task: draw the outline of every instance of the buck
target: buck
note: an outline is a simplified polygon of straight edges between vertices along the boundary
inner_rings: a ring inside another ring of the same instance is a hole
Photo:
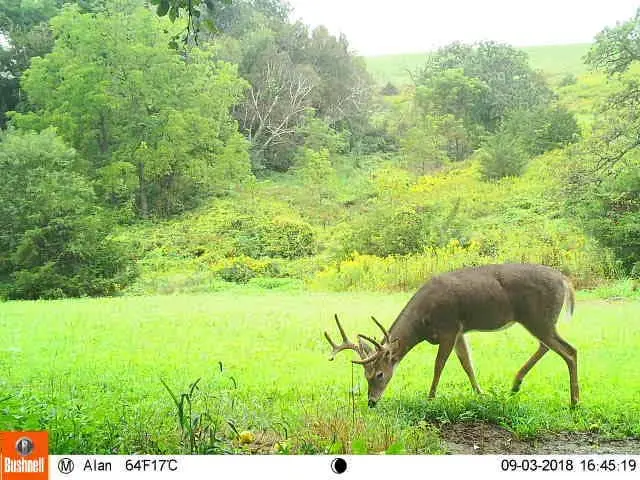
[[[467,268],[436,276],[422,286],[409,301],[388,330],[372,316],[374,322],[384,335],[381,342],[359,333],[357,345],[349,340],[336,314],[335,319],[343,341],[340,345],[335,344],[325,330],[324,334],[333,349],[330,360],[342,350],[354,350],[361,358],[352,362],[363,366],[368,385],[368,406],[375,406],[391,379],[397,366],[409,351],[420,342],[425,341],[438,346],[429,398],[434,398],[445,362],[454,348],[473,389],[478,393],[482,393],[477,381],[464,334],[469,331],[494,331],[503,329],[517,322],[539,340],[539,347],[516,374],[511,391],[518,392],[525,376],[538,361],[551,349],[564,359],[569,371],[571,405],[575,406],[579,400],[579,388],[577,372],[577,350],[558,335],[556,324],[563,305],[567,305],[567,315],[573,314],[575,302],[574,291],[568,279],[559,272],[547,266],[531,264],[502,264]]]

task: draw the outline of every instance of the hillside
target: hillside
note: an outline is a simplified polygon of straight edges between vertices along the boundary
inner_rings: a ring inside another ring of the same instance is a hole
[[[525,47],[521,48],[529,55],[531,67],[544,71],[550,83],[556,83],[564,76],[568,74],[579,75],[587,70],[581,59],[588,50],[590,44],[570,44],[566,45],[552,45]],[[377,83],[383,85],[389,82],[398,85],[410,84],[410,73],[421,66],[429,52],[420,53],[387,55],[366,57],[367,67]]]

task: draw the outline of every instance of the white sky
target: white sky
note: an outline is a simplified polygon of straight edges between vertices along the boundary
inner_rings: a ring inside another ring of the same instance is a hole
[[[470,43],[481,40],[494,40],[520,46],[578,43],[590,43],[596,34],[606,26],[614,26],[617,21],[624,21],[632,17],[640,4],[638,0],[396,0],[287,0],[294,9],[291,18],[315,26],[323,23],[333,34],[345,33],[352,48],[362,55],[377,55],[395,53],[424,52],[457,40]]]

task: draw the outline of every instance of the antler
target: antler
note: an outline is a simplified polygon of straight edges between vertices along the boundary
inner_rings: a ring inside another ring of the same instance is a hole
[[[371,343],[376,349],[374,352],[367,356],[364,348],[364,344],[361,343],[362,346],[358,346],[349,340],[342,326],[339,321],[337,314],[333,314],[335,319],[343,341],[343,343],[339,345],[333,342],[328,333],[325,330],[324,336],[333,348],[331,356],[329,360],[334,360],[336,354],[343,350],[350,349],[356,351],[362,359],[358,360],[352,360],[353,363],[364,365],[373,361],[379,357],[383,353],[384,349],[375,339],[362,334],[358,334],[359,338],[364,339]],[[385,341],[389,344],[390,342],[388,333],[384,327],[372,316],[371,318],[382,331],[384,335]]]
[[[348,339],[344,330],[339,321],[337,314],[334,314],[334,317],[342,338],[343,342],[340,346],[334,343],[327,332],[325,330],[324,335],[325,337],[332,347],[333,349],[331,356],[329,359],[331,361],[335,359],[336,354],[343,350],[350,349],[355,350],[361,357],[363,356],[360,348]]]
[[[376,359],[383,353],[384,349],[375,339],[359,334],[359,337],[364,339],[368,341],[376,347],[376,351],[362,360],[352,360],[353,363],[364,364],[372,362]],[[371,317],[375,324],[379,327],[383,334],[387,345],[391,344],[388,332],[384,327],[375,317],[371,316]]]
[[[371,354],[360,360],[352,360],[353,363],[360,364],[364,365],[373,361],[377,359],[383,352],[383,347],[374,339],[369,337],[362,334],[360,334],[357,336],[368,341],[374,345],[377,350]],[[363,355],[360,356],[363,357]]]
[[[387,331],[380,322],[378,322],[376,318],[372,316],[371,317],[372,319],[376,325],[380,328],[383,333],[386,343],[389,344],[390,342],[389,335]]]

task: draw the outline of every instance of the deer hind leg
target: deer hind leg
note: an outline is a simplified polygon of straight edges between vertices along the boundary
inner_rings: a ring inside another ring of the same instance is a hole
[[[469,349],[465,338],[463,334],[460,334],[457,338],[455,345],[455,351],[471,383],[472,387],[476,393],[481,394],[482,392],[476,379],[473,364],[471,360]]]
[[[454,332],[450,334],[441,334],[440,338],[439,347],[435,361],[434,374],[430,391],[429,396],[430,399],[435,397],[437,388],[443,368],[456,342],[457,332]]]
[[[577,372],[577,350],[558,335],[555,331],[550,339],[545,342],[549,348],[553,350],[561,356],[565,361],[568,367],[570,380],[571,398],[571,405],[572,407],[576,406],[579,400],[579,386]]]
[[[514,380],[512,388],[512,392],[518,392],[523,380],[526,375],[533,367],[546,353],[549,349],[542,341],[539,345],[538,349],[530,358],[521,368],[517,373]]]
[[[560,337],[554,326],[532,329],[530,323],[526,328],[544,345],[558,354],[564,359],[568,367],[570,380],[571,400],[572,407],[578,403],[579,399],[579,388],[577,372],[577,353],[576,349]],[[530,362],[532,367],[538,359],[534,361],[536,355],[544,349],[541,346],[538,351],[522,369],[523,371]],[[518,374],[515,379],[518,380]],[[540,353],[540,357],[544,354]]]

